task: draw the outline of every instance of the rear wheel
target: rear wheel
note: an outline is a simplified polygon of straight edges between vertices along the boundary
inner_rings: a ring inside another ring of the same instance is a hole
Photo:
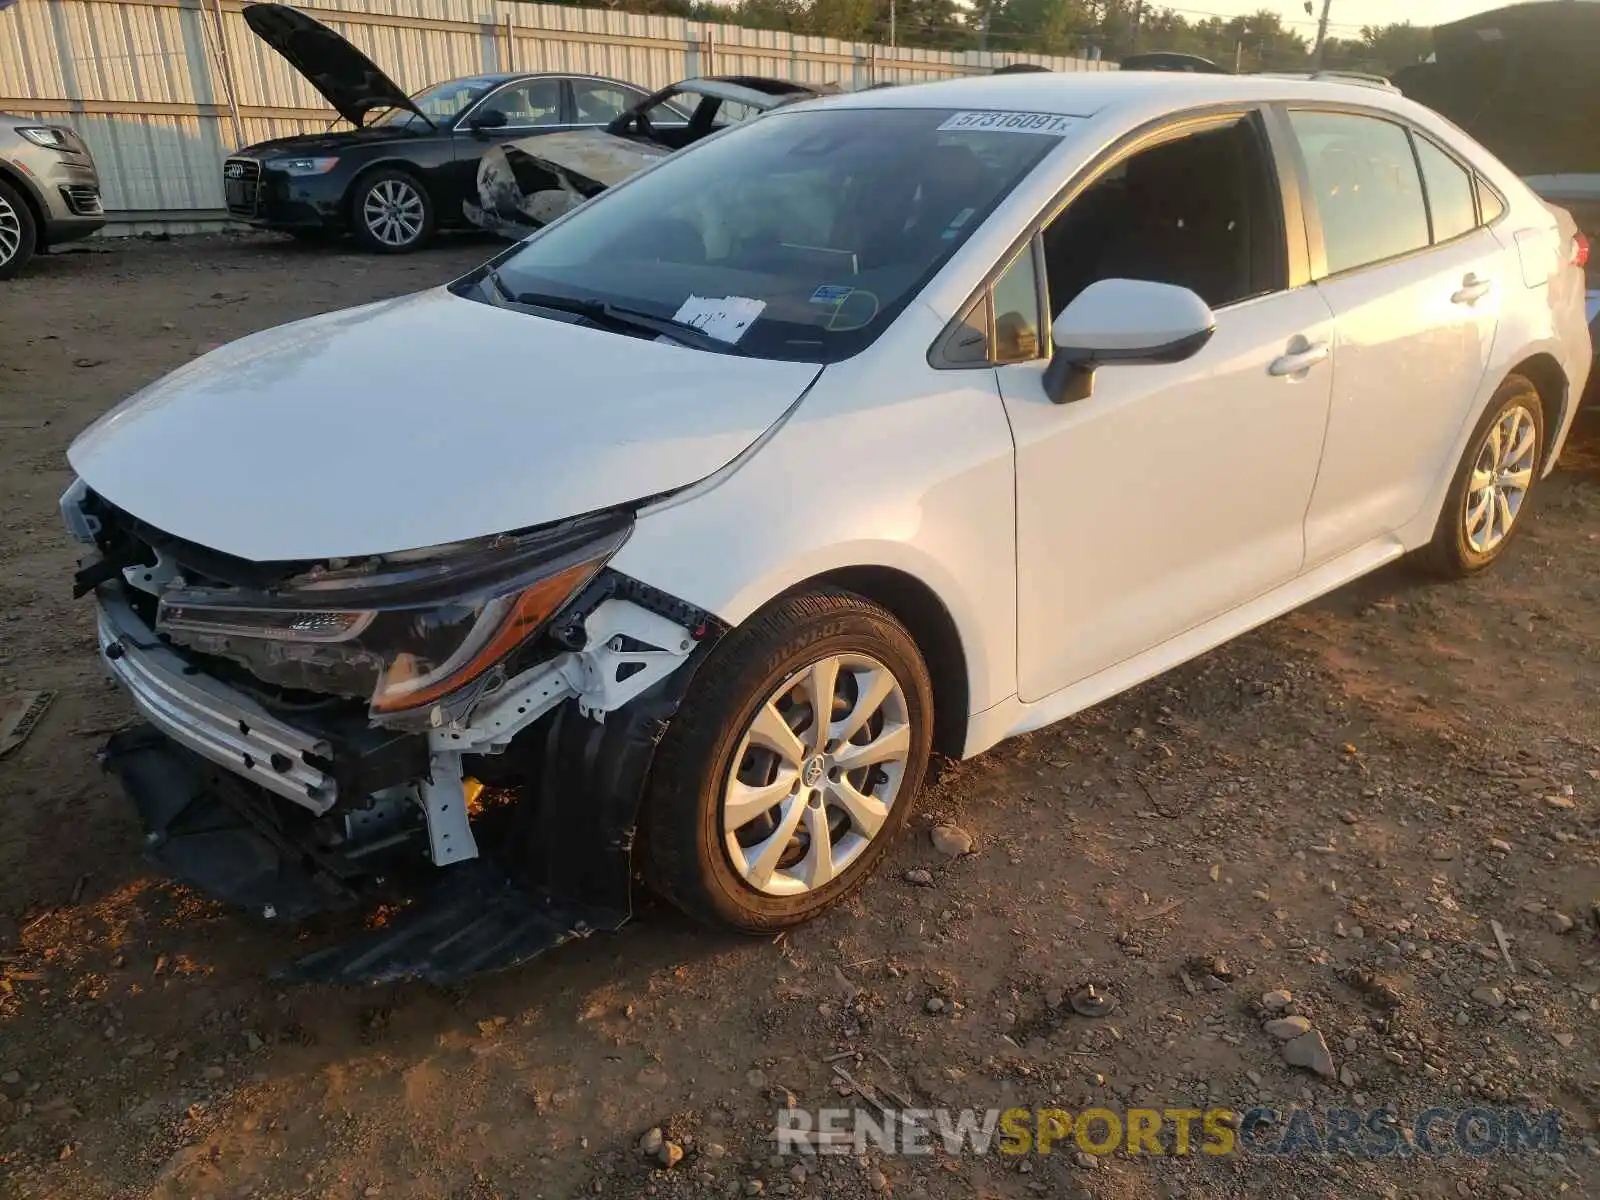
[[[381,253],[404,253],[418,249],[430,239],[434,228],[434,206],[422,184],[407,172],[386,168],[360,180],[352,199],[353,224],[358,237],[368,248]]]
[[[905,822],[927,768],[934,705],[928,672],[909,633],[887,610],[855,594],[820,590],[785,598],[731,634],[703,667],[659,748],[643,816],[644,867],[655,888],[695,918],[757,934],[804,922],[860,887]]]
[[[28,204],[16,190],[0,180],[0,279],[8,278],[18,273],[33,256],[37,241],[37,232],[32,212]]]
[[[1538,391],[1526,377],[1511,375],[1500,385],[1489,407],[1470,438],[1447,497],[1432,541],[1423,553],[1427,566],[1445,577],[1463,577],[1485,569],[1499,557],[1522,524],[1543,464],[1545,437],[1543,409]]]

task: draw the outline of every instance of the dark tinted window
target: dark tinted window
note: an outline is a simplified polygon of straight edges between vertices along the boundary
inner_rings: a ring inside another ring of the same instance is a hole
[[[1415,143],[1425,185],[1435,242],[1447,241],[1471,230],[1477,223],[1473,177],[1454,160],[1425,138],[1415,137]]]
[[[1427,212],[1410,138],[1405,129],[1395,123],[1360,115],[1301,110],[1289,114],[1305,159],[1315,207],[1321,221],[1328,273],[1336,273],[1400,255],[1430,244]]]
[[[1107,169],[1043,230],[1050,312],[1057,314],[1087,286],[1102,279],[1121,278],[1166,283],[1189,288],[1214,308],[1284,287],[1280,202],[1262,139],[1251,121],[1243,119],[1156,144]]]

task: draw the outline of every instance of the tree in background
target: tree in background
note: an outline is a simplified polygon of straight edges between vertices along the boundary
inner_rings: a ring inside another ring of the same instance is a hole
[[[1333,69],[1356,70],[1389,75],[1402,68],[1423,61],[1432,50],[1432,31],[1428,28],[1399,23],[1382,26],[1364,26],[1359,39],[1329,39],[1325,47],[1324,66]]]
[[[1231,70],[1309,70],[1312,50],[1309,41],[1270,9],[1235,18],[1185,16],[1185,12],[1139,0],[730,0],[580,0],[587,5],[880,44],[890,41],[890,3],[894,3],[894,38],[900,46],[955,50],[985,47],[993,51],[1050,55],[1083,55],[1094,49],[1113,61],[1136,51],[1167,50],[1199,55]],[[1324,55],[1324,67],[1387,74],[1424,59],[1431,49],[1431,29],[1404,23],[1362,27],[1359,39],[1328,39]]]
[[[795,30],[811,35],[831,37],[851,41],[875,41],[879,39],[880,25],[885,29],[887,25],[886,6],[875,0],[812,0]]]
[[[1090,0],[991,0],[988,11],[987,46],[991,49],[1050,55],[1064,55],[1080,52],[1086,39],[1097,32],[1099,16]],[[974,15],[974,27],[981,30],[983,15],[981,7]]]

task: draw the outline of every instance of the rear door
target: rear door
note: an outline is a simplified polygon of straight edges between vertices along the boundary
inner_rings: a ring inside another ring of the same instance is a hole
[[[1292,107],[1283,114],[1300,157],[1313,275],[1333,315],[1337,363],[1325,449],[1306,520],[1307,568],[1394,532],[1418,514],[1453,451],[1455,440],[1481,389],[1508,285],[1513,261],[1485,224],[1473,174],[1440,146],[1398,120],[1372,112]]]

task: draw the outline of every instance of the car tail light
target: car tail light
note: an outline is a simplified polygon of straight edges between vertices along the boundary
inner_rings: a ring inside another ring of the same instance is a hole
[[[1587,266],[1590,255],[1590,240],[1581,232],[1574,234],[1571,257],[1570,261],[1571,265],[1583,268]]]

